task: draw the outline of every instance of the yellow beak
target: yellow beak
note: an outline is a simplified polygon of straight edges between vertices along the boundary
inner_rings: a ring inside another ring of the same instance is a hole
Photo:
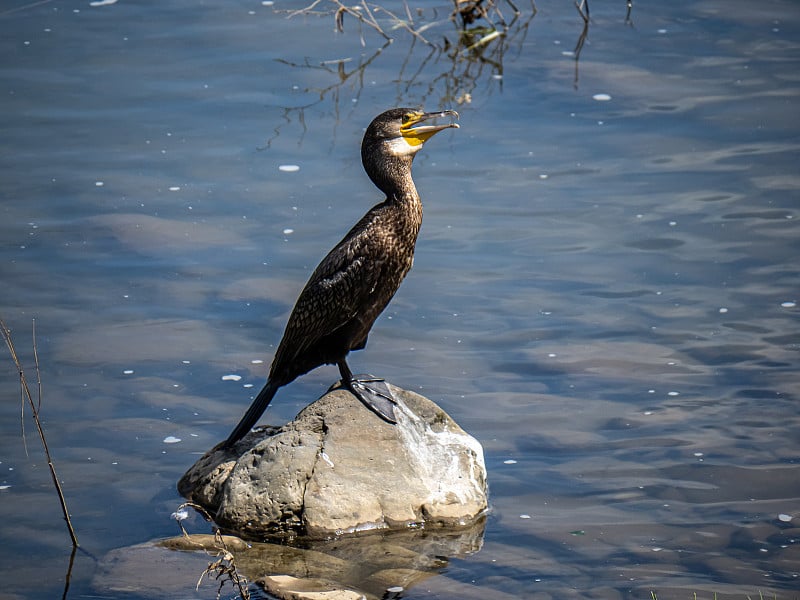
[[[400,129],[402,136],[410,145],[415,146],[422,144],[438,132],[448,128],[459,128],[458,124],[453,122],[441,125],[430,125],[416,126],[420,123],[433,119],[443,117],[452,117],[458,120],[459,116],[455,110],[446,110],[439,112],[418,112],[410,113],[406,115]]]

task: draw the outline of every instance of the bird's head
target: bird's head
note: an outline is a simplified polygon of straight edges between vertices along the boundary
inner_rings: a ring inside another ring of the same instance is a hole
[[[451,117],[458,119],[459,115],[456,111],[448,110],[437,112],[425,112],[410,108],[395,108],[384,112],[376,117],[367,128],[364,138],[364,146],[373,146],[380,145],[383,152],[387,152],[395,156],[407,156],[416,154],[425,142],[438,132],[450,128],[458,128],[459,124],[451,122],[437,125],[427,125],[423,124],[438,118]]]
[[[363,166],[375,184],[388,194],[387,184],[401,176],[401,171],[407,171],[410,175],[410,166],[414,156],[430,138],[440,131],[450,128],[459,128],[459,124],[452,122],[441,124],[426,124],[435,119],[449,117],[458,119],[459,115],[456,111],[448,110],[437,112],[425,112],[410,108],[393,108],[379,115],[371,122],[365,133],[361,149]]]

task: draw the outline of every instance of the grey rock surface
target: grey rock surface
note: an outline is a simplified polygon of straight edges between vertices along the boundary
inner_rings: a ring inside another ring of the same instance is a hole
[[[230,450],[212,449],[188,471],[177,485],[181,494],[207,509],[221,527],[251,536],[296,533],[316,537],[374,529],[402,529],[415,526],[464,526],[475,522],[487,509],[486,475],[482,447],[432,401],[415,393],[390,386],[398,401],[398,424],[388,424],[367,409],[347,390],[335,389],[301,411],[294,420],[276,431],[252,432]]]

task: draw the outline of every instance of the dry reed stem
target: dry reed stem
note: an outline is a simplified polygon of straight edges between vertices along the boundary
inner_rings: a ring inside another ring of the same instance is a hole
[[[247,579],[238,573],[234,556],[227,547],[219,528],[215,527],[214,532],[216,554],[212,554],[202,545],[194,543],[179,518],[175,518],[185,538],[217,559],[209,564],[200,576],[196,585],[196,590],[198,590],[204,578],[212,579],[218,581],[217,600],[219,600],[225,583],[229,582],[237,588],[242,600],[250,600],[250,592],[247,586]],[[208,522],[213,522],[212,517],[203,507],[193,502],[185,502],[179,506],[174,515],[177,515],[180,510],[187,507],[193,508]]]
[[[33,347],[37,377],[38,402],[35,404],[22,366],[15,349],[10,331],[4,321],[0,318],[0,329],[11,355],[12,359],[18,370],[22,398],[23,416],[25,398],[27,400],[43,446],[51,476],[54,484],[68,529],[73,548],[80,547],[72,524],[64,495],[60,484],[39,417],[39,410],[41,406],[42,390],[39,364],[35,333],[35,319],[33,323]]]

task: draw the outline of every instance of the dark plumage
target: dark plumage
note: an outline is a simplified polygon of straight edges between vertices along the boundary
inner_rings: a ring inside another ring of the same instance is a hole
[[[337,363],[344,384],[366,405],[387,421],[395,422],[391,393],[380,379],[355,379],[346,362],[348,352],[364,348],[373,323],[389,302],[412,265],[415,245],[422,219],[422,205],[411,175],[413,157],[427,140],[440,130],[459,127],[453,123],[442,125],[418,125],[432,118],[448,116],[459,117],[455,111],[424,113],[410,108],[394,108],[376,117],[366,130],[361,147],[362,163],[370,179],[387,196],[384,201],[370,209],[318,265],[298,298],[273,361],[267,382],[224,444],[228,448],[248,433],[258,420],[279,388],[320,365]]]

